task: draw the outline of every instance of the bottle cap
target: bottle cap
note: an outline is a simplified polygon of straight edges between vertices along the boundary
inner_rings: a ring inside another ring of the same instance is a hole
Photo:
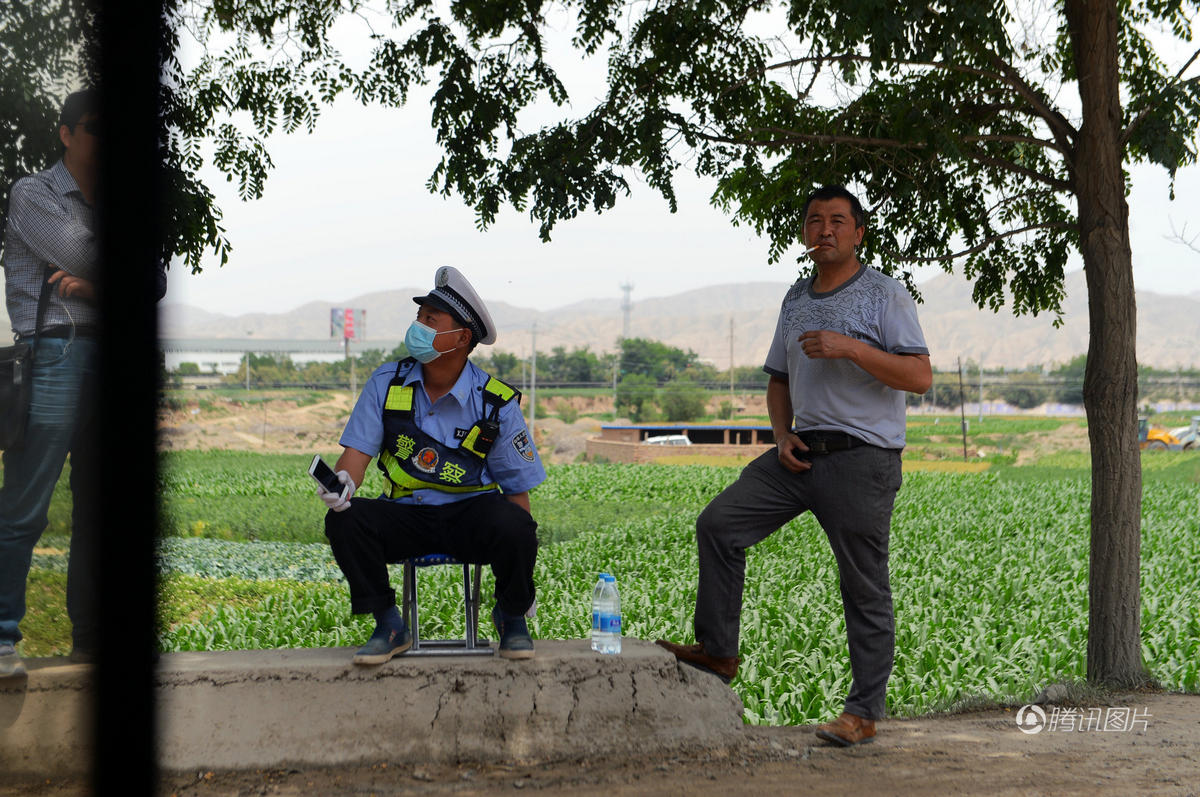
[[[604,581],[615,582],[615,577],[609,573],[605,573],[601,576]]]
[[[603,580],[608,578],[612,578],[611,574],[605,572],[601,572],[600,574],[599,572],[599,579]]]

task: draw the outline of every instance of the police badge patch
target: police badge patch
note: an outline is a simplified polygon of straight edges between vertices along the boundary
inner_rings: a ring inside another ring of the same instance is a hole
[[[435,449],[431,447],[427,447],[420,450],[411,460],[417,468],[426,473],[433,473],[437,467],[439,458]]]
[[[515,435],[512,440],[512,444],[514,448],[521,457],[528,462],[533,462],[535,455],[533,446],[527,431],[523,430]]]

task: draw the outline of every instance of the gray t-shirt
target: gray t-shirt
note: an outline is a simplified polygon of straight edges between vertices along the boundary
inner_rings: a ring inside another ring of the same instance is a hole
[[[847,359],[809,359],[803,352],[797,339],[806,331],[829,330],[862,340],[877,348],[892,354],[929,354],[918,320],[915,303],[902,284],[874,269],[862,266],[856,275],[830,293],[815,293],[811,276],[795,283],[783,300],[775,334],[763,370],[772,375],[788,379],[797,430],[833,430],[846,432],[877,446],[898,449],[905,446],[905,392],[889,387]]]

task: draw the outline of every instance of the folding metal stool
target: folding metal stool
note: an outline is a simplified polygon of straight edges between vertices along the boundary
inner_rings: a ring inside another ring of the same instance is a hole
[[[470,564],[461,562],[446,554],[431,554],[420,557],[405,560],[403,574],[403,611],[412,635],[412,646],[405,656],[432,655],[494,655],[487,639],[480,638],[478,632],[478,621],[480,597],[481,564],[474,564],[473,578]],[[465,639],[437,640],[424,640],[419,637],[419,609],[417,583],[417,569],[437,565],[461,565],[463,572]]]

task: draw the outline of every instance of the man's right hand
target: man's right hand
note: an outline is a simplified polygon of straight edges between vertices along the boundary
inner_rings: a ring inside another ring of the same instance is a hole
[[[796,434],[789,431],[775,437],[779,461],[784,468],[794,473],[799,473],[811,469],[811,462],[797,457],[797,453],[809,451],[807,447]]]
[[[322,486],[318,486],[317,494],[330,510],[340,512],[348,509],[351,505],[350,501],[356,489],[355,483],[349,473],[345,470],[338,470],[336,474],[340,482],[348,488],[343,496],[341,492],[335,493],[326,491]]]

